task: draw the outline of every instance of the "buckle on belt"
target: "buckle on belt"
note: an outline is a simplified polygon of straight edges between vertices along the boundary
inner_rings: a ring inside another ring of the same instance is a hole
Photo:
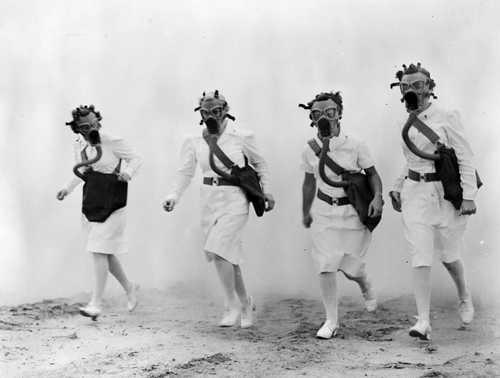
[[[333,204],[338,205],[339,203],[339,198],[331,198],[332,206]]]
[[[211,185],[213,186],[217,186],[219,185],[219,181],[218,177],[212,177],[212,180]]]
[[[434,172],[422,173],[416,171],[410,170],[408,172],[408,176],[406,176],[412,180],[419,182],[420,181],[428,182],[435,181],[439,181],[439,177],[438,173]]]

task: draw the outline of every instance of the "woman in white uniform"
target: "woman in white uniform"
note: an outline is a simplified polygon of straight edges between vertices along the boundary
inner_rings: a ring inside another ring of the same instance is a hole
[[[345,276],[359,285],[368,311],[375,311],[377,304],[373,287],[366,274],[364,258],[371,240],[371,232],[362,222],[354,206],[350,202],[343,187],[333,187],[327,184],[320,175],[318,154],[310,144],[320,146],[329,142],[328,156],[344,169],[350,172],[364,171],[368,177],[370,188],[374,195],[369,205],[368,217],[379,217],[382,212],[383,203],[382,196],[382,184],[366,145],[342,132],[339,121],[343,110],[342,98],[339,92],[320,93],[306,105],[299,105],[310,111],[311,126],[318,127],[318,134],[313,140],[309,141],[302,154],[302,166],[305,172],[303,187],[303,223],[306,228],[311,228],[312,244],[311,254],[319,274],[321,294],[326,313],[326,320],[317,333],[318,338],[329,339],[335,335],[339,326],[338,319],[338,298],[336,278],[337,271],[342,271]],[[341,181],[341,176],[328,169],[325,173],[331,181]]]
[[[201,188],[202,205],[201,214],[201,223],[205,239],[203,248],[208,261],[213,261],[224,290],[226,301],[225,311],[219,325],[224,327],[236,325],[239,317],[242,329],[253,325],[252,313],[253,307],[252,299],[248,296],[243,279],[240,265],[242,261],[242,232],[249,215],[249,203],[242,189],[219,176],[211,169],[209,161],[209,149],[205,136],[216,137],[218,146],[235,164],[241,167],[245,165],[245,158],[257,171],[266,201],[266,211],[270,211],[274,206],[274,200],[270,193],[268,167],[264,159],[257,148],[255,138],[252,132],[239,129],[228,123],[228,118],[235,119],[228,114],[229,107],[225,99],[217,90],[203,95],[196,110],[200,110],[203,124],[207,125],[202,134],[186,138],[181,149],[181,163],[171,192],[162,205],[166,211],[172,211],[179,201],[195,173],[198,164],[204,176]],[[217,168],[227,173],[231,171],[216,157],[214,161]]]
[[[392,85],[400,88],[408,113],[413,114],[439,137],[439,142],[454,149],[457,157],[460,176],[460,184],[463,190],[463,199],[456,209],[449,200],[445,200],[443,185],[433,162],[416,155],[403,142],[403,152],[406,163],[390,194],[394,209],[402,214],[404,233],[410,248],[413,282],[418,315],[417,323],[410,329],[410,336],[426,340],[430,339],[431,268],[435,251],[437,252],[441,261],[450,274],[456,286],[459,299],[458,311],[462,322],[466,325],[472,321],[474,313],[471,295],[465,278],[464,267],[461,256],[464,245],[463,236],[466,226],[468,215],[477,212],[474,200],[477,190],[475,170],[472,163],[472,150],[464,135],[464,129],[457,112],[444,111],[430,101],[435,84],[428,71],[419,64],[406,66],[395,75],[400,81]],[[413,126],[408,133],[409,140],[422,152],[433,155],[438,147]]]
[[[127,245],[125,237],[126,217],[126,207],[122,203],[119,208],[109,210],[107,214],[97,221],[88,214],[82,216],[84,227],[87,233],[87,242],[86,249],[92,254],[95,274],[95,283],[90,302],[79,310],[82,315],[91,317],[95,320],[102,310],[102,299],[108,271],[117,279],[126,292],[128,300],[128,310],[133,311],[137,304],[136,290],[138,286],[129,281],[118,258],[120,254],[127,252]],[[81,106],[72,112],[73,120],[68,124],[78,136],[74,146],[76,163],[87,161],[97,160],[96,162],[86,167],[87,170],[104,174],[115,174],[121,182],[129,182],[141,163],[141,159],[128,144],[124,139],[100,132],[101,125],[100,121],[103,117],[91,106]],[[57,199],[62,200],[74,190],[83,180],[75,176],[66,186],[57,193]],[[108,193],[95,193],[102,198]],[[92,141],[91,135],[101,140]],[[126,190],[123,198],[126,204]],[[102,156],[98,157],[98,149]]]

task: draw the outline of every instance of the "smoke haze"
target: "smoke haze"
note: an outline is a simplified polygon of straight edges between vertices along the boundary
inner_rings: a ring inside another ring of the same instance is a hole
[[[122,260],[129,275],[146,287],[164,287],[179,282],[192,283],[202,291],[219,290],[214,269],[204,261],[199,220],[199,171],[173,214],[162,211],[161,204],[173,181],[183,135],[200,132],[199,114],[192,112],[202,91],[218,89],[226,96],[238,126],[253,130],[270,166],[276,210],[258,219],[252,214],[244,235],[246,259],[244,273],[252,292],[317,296],[319,287],[308,251],[310,238],[301,225],[301,185],[300,154],[313,133],[306,112],[296,106],[322,91],[341,90],[344,100],[343,131],[368,142],[387,193],[403,164],[399,130],[405,114],[398,90],[388,88],[401,64],[420,61],[436,79],[437,104],[459,111],[476,155],[476,164],[485,184],[477,197],[478,214],[471,217],[466,235],[467,250],[464,257],[473,292],[485,300],[500,288],[498,248],[498,148],[500,28],[498,24],[500,5],[495,1],[417,1],[193,1],[171,2],[146,0],[140,1],[18,1],[4,0],[0,6],[0,128],[0,244],[0,303],[14,303],[90,290],[92,273],[91,259],[85,251],[80,219],[81,186],[62,203],[55,199],[56,192],[72,177],[74,134],[63,124],[70,119],[74,106],[93,103],[103,116],[103,130],[125,137],[143,155],[143,167],[130,184],[128,226],[131,252]],[[387,295],[411,292],[407,251],[399,215],[393,211],[386,196],[385,212],[369,250],[368,269],[380,294]],[[453,285],[440,266],[435,266],[435,286],[450,291]],[[342,282],[342,293],[351,293],[353,284]],[[107,286],[113,291],[118,285],[110,280]]]

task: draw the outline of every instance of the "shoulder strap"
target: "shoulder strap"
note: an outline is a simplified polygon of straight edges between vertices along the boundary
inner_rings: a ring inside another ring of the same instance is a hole
[[[83,150],[80,153],[82,161],[83,162],[87,161],[88,160],[88,156],[86,152],[88,146],[85,146]]]
[[[340,175],[346,172],[344,168],[339,165],[327,155],[325,158],[325,163],[328,168],[332,170],[335,174]],[[317,157],[319,158],[321,154],[321,148],[314,138],[308,141],[308,144],[314,152]]]
[[[119,161],[113,172],[115,174],[119,174],[121,169],[121,167],[122,159],[119,159]]]
[[[235,165],[233,161],[224,153],[218,145],[215,139],[209,138],[207,134],[205,132],[203,135],[204,140],[205,140],[209,147],[218,159],[229,169],[230,169]]]
[[[439,135],[435,132],[433,130],[417,117],[415,115],[414,119],[413,126],[434,144],[436,144],[439,140],[440,139]]]
[[[321,153],[321,148],[318,143],[317,143],[315,139],[312,139],[307,142],[310,147],[313,151],[317,157],[319,157]]]

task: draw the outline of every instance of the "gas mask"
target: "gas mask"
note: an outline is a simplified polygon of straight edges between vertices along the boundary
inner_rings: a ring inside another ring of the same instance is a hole
[[[73,119],[71,122],[67,122],[66,125],[69,125],[74,133],[82,135],[91,145],[95,145],[100,144],[100,136],[98,131],[101,127],[100,123],[99,121],[103,119],[99,112],[95,111],[94,106],[90,105],[91,106],[81,106],[72,111],[72,115]]]
[[[309,116],[311,123],[311,127],[318,127],[318,135],[322,138],[328,138],[332,137],[336,128],[339,127],[339,121],[342,117],[342,109],[343,111],[342,98],[340,92],[323,92],[315,96],[315,98],[306,104],[299,104],[299,107],[310,111]]]
[[[218,90],[213,91],[215,92],[204,93],[199,101],[199,105],[194,111],[200,111],[202,119],[199,124],[205,124],[209,134],[215,135],[219,133],[224,120],[227,118],[234,120],[235,118],[228,113],[229,107],[224,97],[220,94]]]
[[[402,95],[401,102],[404,102],[408,112],[412,112],[422,108],[426,99],[430,97],[437,98],[432,91],[435,86],[434,80],[430,78],[430,73],[419,64],[415,65],[411,63],[409,67],[403,65],[404,70],[396,72],[396,76],[399,80],[399,83],[395,83],[391,84],[391,89],[395,86],[399,86]]]
[[[310,118],[315,125],[318,129],[319,136],[324,137],[329,137],[333,136],[333,132],[334,128],[338,125],[339,115],[338,106],[333,100],[329,99],[322,101],[315,101],[311,108],[310,114]]]
[[[400,89],[403,96],[402,98],[405,103],[407,110],[412,111],[416,110],[422,106],[424,101],[424,98],[429,97],[430,92],[429,85],[429,78],[422,73],[418,72],[417,73],[405,75],[402,78],[400,85]]]

